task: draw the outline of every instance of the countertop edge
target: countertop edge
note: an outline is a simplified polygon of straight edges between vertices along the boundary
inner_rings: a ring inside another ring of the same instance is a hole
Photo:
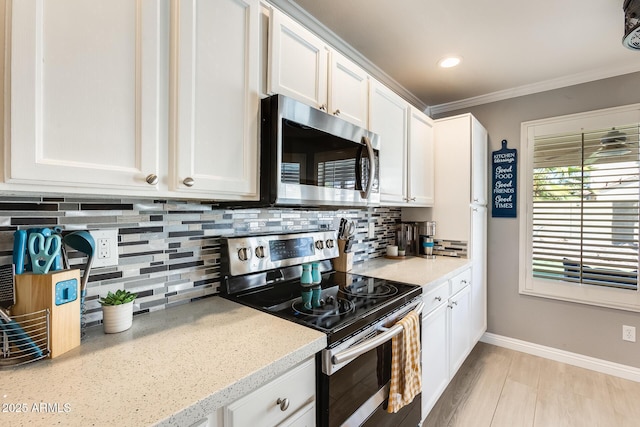
[[[161,427],[190,425],[204,419],[210,414],[255,390],[311,357],[326,347],[327,343],[325,335],[296,350],[286,356],[239,380],[225,389],[219,390],[153,425]]]

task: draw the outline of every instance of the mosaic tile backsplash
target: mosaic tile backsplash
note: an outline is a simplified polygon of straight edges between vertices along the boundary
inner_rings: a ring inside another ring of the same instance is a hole
[[[135,310],[136,314],[163,309],[175,305],[187,303],[194,299],[217,294],[220,286],[220,236],[258,232],[279,232],[338,228],[340,217],[356,220],[357,226],[353,248],[355,264],[384,254],[386,246],[394,243],[396,222],[400,220],[401,210],[396,208],[378,208],[337,210],[288,208],[250,209],[221,209],[197,202],[99,199],[68,197],[1,197],[0,202],[0,265],[12,264],[13,232],[22,229],[59,226],[65,231],[101,229],[118,229],[119,265],[112,267],[92,268],[87,288],[86,317],[87,326],[99,324],[103,317],[97,299],[108,292],[122,288],[138,293]],[[84,254],[69,250],[69,260],[72,268],[82,268],[86,261]],[[375,223],[375,238],[368,239],[368,223]]]

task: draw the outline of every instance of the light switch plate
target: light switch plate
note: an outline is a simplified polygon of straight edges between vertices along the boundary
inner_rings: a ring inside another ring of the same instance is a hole
[[[101,230],[90,230],[90,233],[94,239],[95,243],[95,249],[92,267],[118,266],[118,229],[103,229]]]

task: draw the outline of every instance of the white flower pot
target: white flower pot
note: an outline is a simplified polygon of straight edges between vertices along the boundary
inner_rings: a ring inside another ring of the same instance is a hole
[[[110,306],[102,306],[103,312],[103,325],[105,333],[116,333],[124,331],[128,329],[132,326],[133,312],[133,301],[125,304]]]

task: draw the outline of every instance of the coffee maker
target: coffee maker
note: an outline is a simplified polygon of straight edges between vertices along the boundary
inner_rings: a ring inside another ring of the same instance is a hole
[[[420,256],[426,258],[432,259],[436,257],[433,253],[434,243],[434,238],[436,231],[436,221],[427,221],[425,222],[416,223],[417,228],[418,232],[417,246],[416,253]]]

